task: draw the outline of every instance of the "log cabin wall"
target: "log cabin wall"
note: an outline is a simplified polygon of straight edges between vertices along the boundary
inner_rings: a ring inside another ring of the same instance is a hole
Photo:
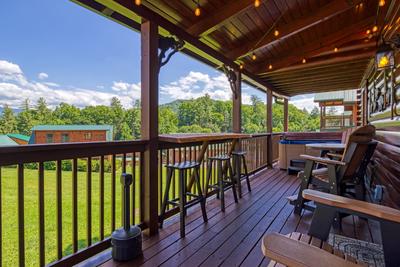
[[[376,140],[378,141],[378,145],[373,157],[372,163],[368,171],[368,190],[372,195],[377,185],[383,186],[383,193],[382,204],[400,209],[400,111],[400,53],[397,53],[396,58],[397,67],[393,70],[378,71],[373,70],[364,81],[360,99],[362,100],[361,111],[363,124],[370,123],[376,127],[377,131]],[[373,68],[371,61],[371,69]]]

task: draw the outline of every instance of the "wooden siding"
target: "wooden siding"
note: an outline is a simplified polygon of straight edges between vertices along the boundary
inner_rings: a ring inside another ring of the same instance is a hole
[[[107,141],[107,131],[101,131],[91,130],[89,131],[34,131],[35,139],[35,144],[46,144],[47,142],[47,137],[46,139],[47,134],[53,134],[53,142],[51,143],[62,143],[62,135],[64,134],[68,134],[69,136],[69,143],[82,142],[94,142]],[[86,139],[84,135],[88,133],[92,134],[90,139]]]
[[[400,113],[400,68],[400,53],[397,53],[396,58],[398,65],[396,71],[392,72],[388,70],[379,72],[371,71],[368,80],[364,80],[364,88],[360,94],[364,94],[363,100],[368,99],[367,104],[362,106],[361,112],[364,119],[376,126],[377,130],[377,137],[378,145],[373,157],[373,161],[369,171],[369,178],[372,186],[368,189],[372,192],[376,185],[380,185],[384,187],[383,204],[391,206],[400,209],[400,116],[396,115]],[[391,107],[393,101],[393,110]]]

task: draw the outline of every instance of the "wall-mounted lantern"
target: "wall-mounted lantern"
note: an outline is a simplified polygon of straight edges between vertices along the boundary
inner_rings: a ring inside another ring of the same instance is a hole
[[[375,58],[375,63],[377,70],[381,70],[393,68],[395,65],[395,60],[394,51],[391,46],[390,44],[384,43],[382,45],[378,47]]]

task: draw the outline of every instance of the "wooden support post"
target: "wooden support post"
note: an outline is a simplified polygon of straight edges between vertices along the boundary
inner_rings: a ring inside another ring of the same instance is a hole
[[[266,104],[266,123],[267,133],[269,134],[267,138],[267,163],[268,167],[272,167],[273,159],[272,140],[272,133],[273,129],[272,124],[272,96],[273,98],[272,90],[268,89],[267,88],[267,92],[266,97],[267,95]]]
[[[288,132],[288,125],[289,121],[288,112],[288,100],[286,97],[284,100],[284,120],[283,124],[284,132]]]
[[[233,132],[236,133],[241,133],[241,72],[239,71],[235,71],[235,72],[237,79],[235,84],[236,96],[236,98],[234,93],[233,96],[233,112],[232,116],[233,122]]]
[[[148,227],[147,233],[152,236],[158,232],[158,169],[156,168],[158,160],[157,154],[158,150],[158,60],[158,25],[151,21],[143,21],[141,25],[141,138],[148,141],[145,152],[143,153],[142,178],[143,183],[142,187],[143,201],[141,208],[143,209],[143,221]]]
[[[368,101],[368,91],[369,83],[367,78],[363,96],[362,103],[363,121],[363,126],[368,124],[368,106],[369,108]]]

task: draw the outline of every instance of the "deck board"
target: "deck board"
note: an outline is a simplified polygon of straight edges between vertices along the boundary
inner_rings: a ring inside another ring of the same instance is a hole
[[[286,197],[297,192],[299,185],[298,177],[288,175],[284,172],[277,169],[269,169],[258,173],[251,179],[252,192],[247,192],[247,187],[243,185],[243,196],[236,205],[233,200],[231,191],[226,191],[226,212],[220,212],[219,200],[215,199],[208,199],[207,204],[208,223],[203,223],[199,206],[189,209],[186,224],[186,237],[182,239],[179,234],[179,218],[176,216],[166,221],[164,227],[156,236],[146,239],[143,243],[143,256],[130,262],[120,263],[109,260],[100,265],[104,267],[143,266],[252,266],[265,266],[269,265],[269,259],[263,257],[261,250],[261,239],[266,233],[277,232],[285,234],[293,232],[307,233],[312,217],[312,212],[306,211],[300,216],[293,214],[293,207],[287,202]],[[369,241],[374,240],[370,223],[352,216],[344,219],[343,234]]]

